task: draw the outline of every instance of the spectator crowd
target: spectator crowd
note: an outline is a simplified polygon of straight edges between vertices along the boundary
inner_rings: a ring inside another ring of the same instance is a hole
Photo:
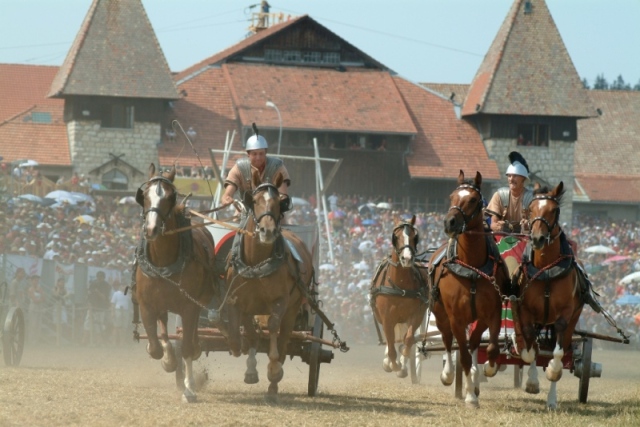
[[[128,282],[129,271],[139,237],[140,221],[140,207],[122,202],[121,198],[95,196],[86,200],[45,206],[37,202],[16,198],[2,202],[0,212],[0,253],[26,256],[68,264],[77,263],[97,268],[120,270],[127,282],[113,280],[106,285],[101,284],[99,297],[91,293],[91,283],[80,322],[82,332],[75,335],[77,344],[96,342],[95,333],[103,343],[123,343],[123,335],[129,341],[131,324],[130,309],[123,291]],[[327,199],[331,238],[327,239],[325,228],[318,276],[320,296],[323,309],[335,325],[342,338],[355,343],[374,343],[378,341],[369,300],[369,291],[372,277],[379,262],[390,254],[392,230],[397,220],[407,220],[416,214],[416,226],[420,234],[419,253],[437,247],[446,241],[442,228],[444,213],[426,212],[402,209],[385,197],[367,199],[361,196],[332,194]],[[636,341],[640,325],[640,305],[616,303],[623,295],[640,295],[639,282],[621,283],[622,278],[640,269],[640,222],[619,221],[589,216],[576,216],[570,229],[564,224],[565,231],[580,245],[579,257],[584,263],[602,306],[610,313],[622,329],[629,332]],[[41,287],[41,278],[19,269],[5,269],[5,279],[9,286],[13,304],[20,304],[28,314],[28,335],[31,342],[60,343],[60,329],[69,329],[72,310],[76,308],[69,300],[64,283],[46,288]],[[286,218],[289,224],[317,224],[316,199],[299,197]],[[585,306],[580,327],[608,335],[615,335],[615,331],[604,318]],[[596,244],[611,248],[612,254],[587,253],[583,250]],[[53,338],[42,337],[43,330],[59,331]],[[73,341],[70,331],[61,333],[66,342]]]

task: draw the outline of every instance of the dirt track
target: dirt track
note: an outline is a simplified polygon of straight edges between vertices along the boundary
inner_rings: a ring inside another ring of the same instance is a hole
[[[336,353],[333,362],[321,366],[319,396],[307,398],[308,366],[296,358],[285,363],[285,375],[280,387],[281,394],[277,404],[268,403],[264,398],[266,387],[266,355],[258,354],[259,385],[243,384],[244,358],[235,359],[224,353],[212,353],[198,364],[201,370],[206,368],[210,379],[198,395],[198,404],[182,404],[172,374],[164,373],[159,363],[146,356],[145,343],[116,348],[56,347],[26,347],[20,368],[0,368],[0,426],[49,425],[154,425],[413,425],[433,423],[437,425],[477,425],[481,423],[535,425],[555,424],[572,425],[640,425],[640,378],[639,353],[632,351],[594,350],[593,360],[603,364],[603,378],[592,379],[588,405],[577,404],[578,380],[566,370],[558,388],[559,411],[548,414],[544,405],[549,382],[540,375],[541,395],[533,396],[512,388],[513,382],[512,368],[481,385],[480,410],[468,410],[463,402],[453,397],[453,389],[442,386],[439,381],[441,358],[436,354],[425,362],[422,385],[412,386],[409,378],[400,379],[381,370],[383,349],[375,345],[353,345],[349,353]]]

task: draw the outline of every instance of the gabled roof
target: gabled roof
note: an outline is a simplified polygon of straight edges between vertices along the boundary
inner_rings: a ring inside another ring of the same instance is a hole
[[[637,202],[640,191],[640,159],[636,154],[640,152],[640,91],[610,91],[592,90],[588,92],[594,104],[602,114],[596,118],[578,121],[578,138],[575,151],[575,174],[577,180],[590,200],[610,203]]]
[[[283,127],[287,129],[396,134],[415,134],[416,130],[390,74],[386,72],[347,68],[344,72],[331,69],[242,64],[223,64],[223,69],[230,84],[232,97],[242,126],[250,126],[254,121],[263,127],[278,129],[279,125],[278,117],[271,108],[266,107],[265,102],[272,101],[281,112]]]
[[[245,53],[249,53],[251,49],[258,48],[266,44],[274,43],[278,48],[290,42],[286,38],[287,33],[303,27],[310,28],[317,34],[322,34],[333,41],[332,46],[338,45],[354,52],[370,66],[379,70],[384,70],[396,74],[386,66],[365,53],[317,22],[307,15],[303,15],[271,26],[223,50],[176,74],[175,80],[178,84],[194,76],[210,67],[217,67],[225,63],[241,58]],[[326,45],[321,48],[326,50]],[[257,60],[253,57],[252,61]]]
[[[71,160],[65,123],[55,124],[23,123],[19,122],[10,122],[0,126],[0,153],[4,158],[3,162],[11,162],[20,159],[29,159],[37,161],[40,165],[65,166],[71,166]]]
[[[405,102],[406,107],[416,126],[418,133],[411,145],[412,153],[406,157],[411,178],[449,179],[458,175],[460,168],[468,175],[479,171],[482,175],[484,180],[497,180],[501,178],[496,162],[490,159],[480,136],[476,129],[468,122],[457,117],[453,104],[445,97],[439,96],[418,85],[395,76],[394,80]]]
[[[14,64],[0,64],[0,126],[7,121],[21,121],[26,113],[41,112],[50,113],[53,124],[62,121],[64,101],[57,99],[52,99],[45,97],[55,75],[59,68],[55,66],[45,66]]]
[[[476,114],[498,114],[576,117],[592,117],[596,115],[595,108],[590,101],[544,0],[515,0],[510,10],[475,76],[461,112],[464,116]],[[532,6],[529,12],[525,9],[527,2]]]
[[[77,95],[88,95],[137,98],[173,99],[179,98],[168,65],[160,47],[152,27],[140,0],[115,1],[109,0],[94,0],[67,56],[52,84],[49,95],[53,97],[61,97]]]

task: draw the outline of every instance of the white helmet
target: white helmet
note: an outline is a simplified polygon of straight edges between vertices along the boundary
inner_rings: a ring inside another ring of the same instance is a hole
[[[509,174],[524,176],[522,177],[529,178],[529,174],[526,167],[521,163],[519,161],[515,161],[511,164],[510,164],[506,171],[506,175],[511,175]]]
[[[262,149],[267,149],[268,145],[266,140],[263,136],[259,135],[251,135],[253,136],[249,137],[246,143],[246,148],[245,146],[246,151]]]

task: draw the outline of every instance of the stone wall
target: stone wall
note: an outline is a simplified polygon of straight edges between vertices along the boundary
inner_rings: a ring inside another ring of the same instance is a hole
[[[491,197],[496,188],[508,185],[504,174],[509,164],[508,154],[512,151],[517,151],[526,159],[530,170],[553,186],[563,180],[565,192],[562,205],[560,223],[567,222],[570,226],[572,222],[572,208],[574,176],[574,155],[575,143],[563,141],[550,141],[549,147],[536,147],[518,146],[516,141],[511,139],[491,139],[483,141],[490,157],[496,160],[499,169],[503,175],[500,184],[485,195],[487,199]],[[534,185],[530,180],[527,185]]]
[[[72,121],[67,124],[67,128],[70,147],[71,162],[73,166],[73,172],[86,175],[92,170],[108,162],[114,158],[109,153],[119,156],[124,153],[122,160],[136,168],[146,176],[150,162],[158,164],[158,153],[157,146],[161,138],[161,125],[156,123],[136,122],[133,129],[124,129],[102,128],[99,121]],[[134,188],[140,176],[132,177],[128,167],[117,167],[122,172],[129,177],[129,188]],[[100,183],[101,179],[95,176],[91,178],[93,183]],[[108,167],[102,173],[106,172],[112,168]]]

